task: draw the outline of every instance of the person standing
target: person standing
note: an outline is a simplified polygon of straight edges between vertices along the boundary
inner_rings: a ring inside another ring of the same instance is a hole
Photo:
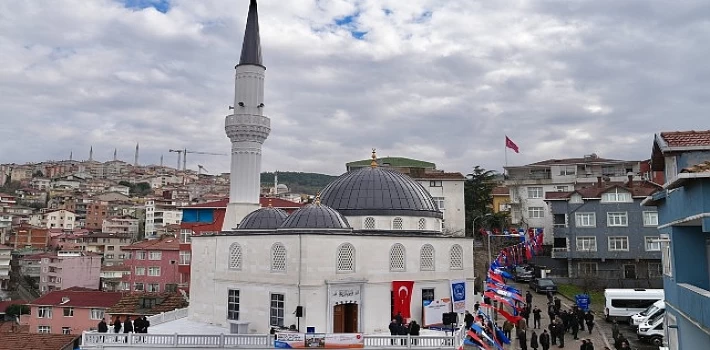
[[[589,333],[590,334],[591,334],[594,326],[594,317],[590,310],[589,310],[585,316],[585,320]]]
[[[399,332],[398,333],[398,328],[399,326],[396,319],[393,318],[391,322],[388,327],[390,332],[391,336],[397,336]],[[396,340],[393,338],[391,341],[391,345],[396,345]]]
[[[579,325],[578,321],[575,315],[571,315],[570,320],[570,324],[569,324],[573,337],[574,341],[578,339]]]
[[[554,305],[556,313],[559,313],[561,309],[561,300],[557,297],[555,297],[554,300]]]
[[[529,292],[531,291],[527,291],[525,297],[526,303],[529,307],[530,306],[532,305],[533,295]]]
[[[150,327],[150,322],[145,315],[142,319],[143,321],[143,333],[148,333],[148,327]]]
[[[413,337],[412,340],[412,345],[418,345],[418,340],[417,338],[420,334],[420,325],[417,324],[415,320],[410,321],[409,330],[409,335]]]
[[[134,331],[133,324],[131,320],[130,316],[126,316],[126,319],[123,326],[123,332],[124,334],[131,333]]]
[[[527,324],[529,324],[529,318],[531,313],[531,309],[529,305],[528,305],[526,306],[525,306],[521,313],[521,316],[525,319]]]
[[[550,331],[551,343],[552,345],[556,345],[557,343],[557,331],[558,333],[557,325],[555,322],[554,317],[548,327]]]
[[[503,324],[502,328],[505,336],[509,339],[511,339],[513,325],[510,321],[506,320]]]
[[[550,336],[547,331],[548,330],[544,330],[542,334],[539,337],[539,341],[540,345],[542,348],[542,350],[549,350],[550,346]]]
[[[402,312],[398,312],[395,317],[394,317],[397,322],[398,325],[403,325],[404,321],[403,317],[401,313]]]
[[[527,350],[527,338],[525,330],[521,329],[518,329],[517,334],[518,339],[521,350]]]
[[[108,331],[108,326],[104,319],[102,318],[100,322],[98,323],[97,328],[98,332],[101,333],[107,333]]]
[[[592,341],[590,340],[592,339],[586,339],[587,343],[587,347],[586,350],[594,350],[594,346]]]
[[[122,327],[122,323],[120,319],[120,316],[116,316],[116,317],[114,320],[113,326],[114,330],[114,333],[120,333],[120,331]]]
[[[535,306],[532,312],[533,314],[534,323],[534,327],[535,329],[539,329],[540,328],[541,318],[541,310],[536,306]]]
[[[619,326],[617,321],[615,320],[614,319],[612,326],[612,335],[615,342],[618,339],[620,332]]]
[[[559,330],[557,334],[558,335],[558,339],[559,347],[562,348],[564,347],[564,339],[566,332],[564,329],[564,326],[561,321],[560,322],[558,318],[556,321],[557,325],[557,327]]]
[[[466,309],[464,318],[465,326],[466,330],[470,329],[474,321],[474,316],[467,310]]]
[[[586,340],[584,339],[582,339],[581,344],[579,350],[587,350],[587,345],[588,345]]]
[[[133,323],[134,333],[143,333],[143,326],[141,317],[136,317],[136,318]]]
[[[537,350],[539,346],[538,340],[538,336],[535,331],[532,331],[530,342],[530,346],[533,350]]]

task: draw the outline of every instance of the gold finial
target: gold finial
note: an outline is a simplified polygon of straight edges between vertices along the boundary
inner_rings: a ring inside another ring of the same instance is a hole
[[[268,200],[268,207],[271,208],[273,207],[272,203],[272,199],[270,197]]]
[[[372,168],[376,168],[378,166],[377,161],[376,149],[374,147],[372,150],[372,154],[371,156],[372,160],[370,165]]]
[[[320,196],[320,192],[318,192],[314,200],[314,204],[316,205],[320,205],[321,203]]]

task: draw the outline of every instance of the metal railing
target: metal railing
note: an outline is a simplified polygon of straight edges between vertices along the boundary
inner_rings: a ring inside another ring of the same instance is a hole
[[[82,349],[138,348],[144,349],[149,348],[193,348],[198,347],[221,348],[274,348],[274,336],[266,334],[222,334],[218,335],[180,334],[130,334],[99,333],[95,331],[85,331],[82,335]],[[455,349],[460,343],[457,336],[399,336],[377,335],[363,335],[364,348],[433,349]]]
[[[167,312],[165,312],[147,317],[148,321],[149,321],[151,326],[159,325],[166,322],[173,321],[178,319],[188,317],[188,308],[183,308],[181,309],[177,309]]]

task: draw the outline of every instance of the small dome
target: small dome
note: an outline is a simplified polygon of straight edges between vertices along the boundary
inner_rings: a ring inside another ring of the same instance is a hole
[[[282,225],[285,220],[288,216],[286,212],[280,209],[271,207],[264,207],[250,213],[244,217],[237,229],[253,230],[258,229],[275,229]]]
[[[319,204],[310,204],[297,210],[287,217],[283,224],[280,228],[285,229],[349,229],[351,228],[346,219],[339,213],[335,210],[325,205]]]
[[[439,210],[430,194],[422,185],[412,178],[399,172],[381,167],[374,166],[360,169],[343,174],[323,189],[321,196],[322,203],[331,207],[346,216],[380,215],[395,216],[410,216],[443,218],[443,214]]]

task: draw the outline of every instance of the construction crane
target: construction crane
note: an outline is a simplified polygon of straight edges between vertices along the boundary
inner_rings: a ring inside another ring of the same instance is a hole
[[[202,165],[198,164],[198,175],[201,175],[203,170],[204,172],[205,170],[205,174],[209,173],[208,172],[208,170],[204,167]]]
[[[178,153],[177,171],[178,170],[180,170],[180,158],[182,154],[183,165],[181,170],[185,171],[186,170],[187,156],[188,153],[194,154],[211,155],[227,155],[229,154],[219,153],[205,152],[197,151],[193,151],[185,149],[177,150],[170,149],[169,152],[173,152]]]
[[[176,170],[180,170],[180,165],[181,155],[183,154],[183,150],[178,150],[170,149],[169,152],[173,152],[178,154],[177,161],[177,163]]]

